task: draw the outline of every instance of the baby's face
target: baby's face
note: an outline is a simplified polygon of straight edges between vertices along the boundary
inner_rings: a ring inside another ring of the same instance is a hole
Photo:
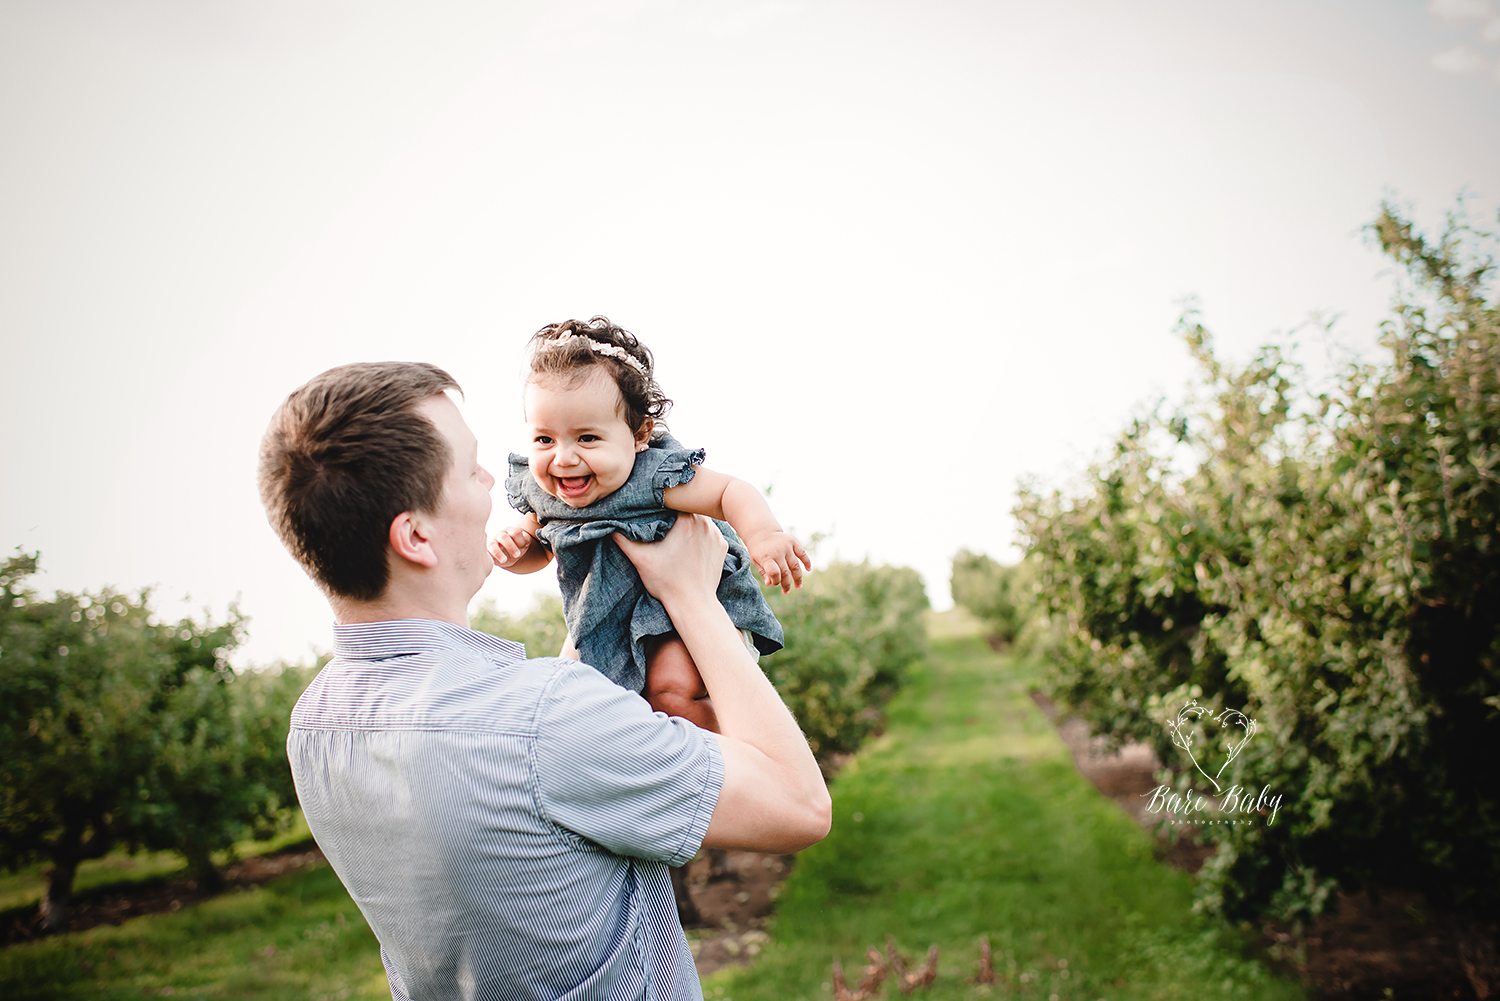
[[[530,436],[529,453],[531,474],[544,491],[573,507],[584,507],[616,491],[625,484],[633,468],[635,454],[647,448],[649,421],[639,436],[633,435],[620,413],[621,396],[613,380],[596,366],[585,379],[575,382],[564,376],[544,374],[529,381],[525,389],[525,414]]]

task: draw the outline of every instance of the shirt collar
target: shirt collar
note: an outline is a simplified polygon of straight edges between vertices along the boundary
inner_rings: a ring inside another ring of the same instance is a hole
[[[526,658],[524,645],[443,621],[431,619],[402,619],[376,622],[341,624],[334,624],[334,655],[342,659],[359,660],[374,660],[448,649],[471,649],[490,659],[502,663]]]

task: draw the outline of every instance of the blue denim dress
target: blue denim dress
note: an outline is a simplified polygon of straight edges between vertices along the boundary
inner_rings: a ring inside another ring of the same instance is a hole
[[[522,513],[534,513],[541,525],[540,540],[556,557],[566,623],[579,658],[622,687],[639,693],[645,681],[645,640],[675,631],[663,606],[646,591],[632,563],[609,536],[616,531],[639,543],[659,541],[675,522],[678,513],[663,507],[664,490],[690,481],[706,456],[703,449],[686,450],[674,439],[664,434],[636,455],[633,471],[623,487],[585,507],[574,508],[545,492],[531,474],[527,457],[511,453],[506,488],[509,504]],[[716,522],[730,543],[717,596],[736,627],[749,631],[760,654],[769,654],[783,648],[783,630],[763,597],[746,549],[727,523]]]

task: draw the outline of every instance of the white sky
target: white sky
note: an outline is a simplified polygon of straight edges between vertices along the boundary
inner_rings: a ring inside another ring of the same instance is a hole
[[[445,366],[467,389],[466,415],[494,472],[518,444],[520,346],[544,322],[604,312],[654,349],[680,440],[709,448],[709,464],[773,490],[772,506],[795,531],[831,533],[820,553],[916,566],[943,606],[949,557],[961,545],[1009,557],[1015,480],[1030,472],[1053,484],[1084,467],[1136,407],[1182,388],[1191,367],[1172,329],[1181,297],[1196,293],[1225,353],[1236,357],[1319,311],[1343,314],[1338,342],[1367,351],[1388,295],[1383,263],[1360,234],[1386,194],[1411,203],[1430,225],[1466,186],[1487,214],[1500,194],[1500,15],[1486,0],[1299,0],[1295,2],[804,2],[349,0],[0,0],[0,470],[0,547],[42,551],[42,589],[156,584],[162,610],[223,606],[238,595],[252,628],[241,662],[304,658],[329,643],[327,608],[266,527],[254,490],[255,446],[284,394],[323,368],[357,359],[416,358]],[[514,609],[553,581],[496,572],[483,593]]]

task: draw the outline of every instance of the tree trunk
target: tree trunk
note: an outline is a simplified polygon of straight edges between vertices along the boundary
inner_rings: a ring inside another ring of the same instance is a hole
[[[76,860],[70,860],[66,862],[58,861],[49,875],[47,887],[40,905],[40,912],[44,934],[51,934],[66,931],[68,926],[69,904],[73,884],[78,864]]]
[[[1469,980],[1477,998],[1486,999],[1500,993],[1500,941],[1500,928],[1495,923],[1481,921],[1468,914],[1448,915],[1448,922],[1454,934],[1462,967]]]
[[[199,891],[210,894],[216,894],[222,891],[226,885],[223,875],[212,862],[208,855],[201,855],[193,854],[188,856],[189,866],[194,875]]]

